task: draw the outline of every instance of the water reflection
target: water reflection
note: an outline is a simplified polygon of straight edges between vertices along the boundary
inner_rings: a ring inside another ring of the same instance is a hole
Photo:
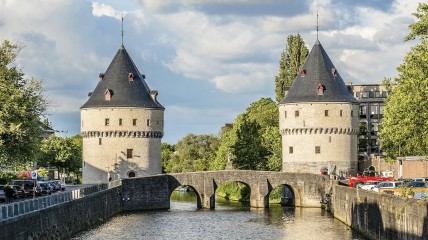
[[[302,208],[282,207],[278,205],[273,205],[268,209],[260,209],[250,208],[248,203],[231,202],[223,200],[217,200],[215,210],[197,209],[195,193],[185,193],[175,192],[171,198],[171,209],[163,211],[135,212],[123,214],[96,228],[80,234],[72,239],[101,239],[105,240],[116,239],[241,239],[327,239],[342,239],[346,240],[357,239],[365,239],[340,222],[331,217],[331,215],[319,209],[313,208]]]

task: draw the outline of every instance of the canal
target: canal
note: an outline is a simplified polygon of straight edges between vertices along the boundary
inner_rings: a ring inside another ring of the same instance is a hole
[[[269,209],[258,209],[250,208],[248,204],[235,202],[216,200],[216,210],[196,209],[196,198],[194,193],[174,191],[171,198],[171,209],[162,211],[136,212],[122,214],[95,228],[81,233],[71,239],[101,239],[105,240],[128,239],[172,239],[176,240],[187,239],[267,239],[271,240],[278,239],[314,239],[321,240],[325,239],[360,240],[367,239],[362,236],[321,209],[315,208],[305,208],[283,207],[276,205],[271,205]]]

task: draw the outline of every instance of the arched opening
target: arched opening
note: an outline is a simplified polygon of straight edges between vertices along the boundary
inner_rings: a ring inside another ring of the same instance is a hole
[[[195,189],[194,187],[187,185],[181,185],[176,188],[171,192],[170,199],[170,209],[173,210],[196,210],[201,207],[201,199],[198,193]]]
[[[296,206],[296,198],[292,187],[286,184],[282,184],[272,189],[269,194],[269,204],[273,204],[283,206]]]
[[[250,207],[250,202],[251,190],[248,184],[243,182],[231,181],[226,182],[222,183],[216,188],[215,197],[215,202],[216,206],[223,206],[244,207]]]
[[[134,178],[136,175],[137,174],[133,171],[129,171],[131,172],[128,172],[128,177],[130,178]]]

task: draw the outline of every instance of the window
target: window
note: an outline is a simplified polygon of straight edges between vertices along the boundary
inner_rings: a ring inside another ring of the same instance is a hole
[[[343,115],[343,110],[340,110],[340,117],[344,116]]]
[[[369,94],[369,98],[374,98],[374,92],[370,91]]]
[[[382,97],[385,98],[389,95],[389,92],[385,91],[382,92]]]
[[[299,111],[295,111],[295,117],[299,117]]]
[[[147,126],[150,126],[150,119],[147,119]]]
[[[331,143],[331,136],[329,136],[329,143]]]
[[[102,145],[102,138],[99,138],[99,145]]]
[[[287,113],[288,112],[284,111],[284,118],[287,118]]]
[[[133,119],[133,126],[136,126],[137,124],[137,119]]]
[[[109,126],[109,118],[106,118],[105,121],[105,126]]]
[[[359,114],[362,115],[366,115],[367,111],[367,106],[365,105],[361,106],[359,106]]]
[[[289,148],[289,154],[293,154],[293,147],[291,145]]]
[[[367,98],[368,96],[368,92],[362,92],[362,98]]]
[[[135,177],[136,175],[134,171],[132,171],[128,173],[128,177],[131,178]]]
[[[377,91],[375,91],[374,94],[375,94],[375,98],[381,98],[381,92]]]
[[[356,98],[359,98],[360,96],[360,92],[356,92],[355,95]]]
[[[119,122],[119,126],[122,126],[122,119],[120,117]]]
[[[321,150],[320,151],[320,146],[315,146],[315,152],[316,154],[320,154]]]
[[[325,116],[328,116],[328,110],[325,110]]]
[[[132,158],[133,156],[133,149],[127,149],[127,158]]]

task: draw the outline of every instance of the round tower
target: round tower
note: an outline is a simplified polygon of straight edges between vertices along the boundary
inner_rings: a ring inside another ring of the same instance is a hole
[[[339,174],[355,174],[357,170],[357,145],[358,123],[358,102],[352,95],[343,81],[338,71],[333,64],[319,41],[317,40],[300,72],[294,80],[293,84],[284,98],[279,104],[279,124],[282,137],[282,154],[283,158],[282,171],[287,172],[311,173],[332,172]]]
[[[157,100],[157,91],[151,91],[145,81],[145,76],[140,73],[124,47],[122,46],[116,54],[105,73],[99,73],[99,81],[94,91],[89,94],[89,99],[81,108],[81,134],[83,138],[83,183],[104,183],[113,180],[135,177],[148,176],[161,173],[161,139],[163,135],[164,117],[164,108]]]

